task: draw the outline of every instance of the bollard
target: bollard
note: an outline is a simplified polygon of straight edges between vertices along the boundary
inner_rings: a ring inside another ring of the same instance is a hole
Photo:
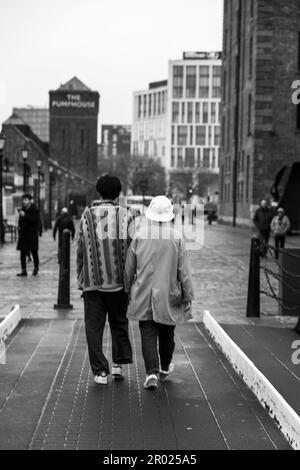
[[[253,236],[251,242],[251,247],[249,269],[248,293],[247,300],[247,317],[260,317],[260,241],[257,236]]]
[[[57,304],[54,305],[54,309],[72,309],[73,307],[70,303],[70,231],[64,228],[62,236],[61,256],[59,276],[58,297]]]

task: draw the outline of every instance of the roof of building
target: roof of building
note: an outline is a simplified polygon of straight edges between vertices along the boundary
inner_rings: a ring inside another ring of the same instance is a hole
[[[21,126],[28,125],[17,113],[13,112],[13,114],[5,121],[2,123],[5,125]]]
[[[162,81],[158,81],[149,83],[149,89],[157,88],[167,86],[168,82],[168,80],[160,80]]]
[[[18,132],[22,134],[24,138],[31,140],[31,141],[46,153],[48,153],[49,149],[49,147],[48,143],[41,141],[41,139],[34,133],[29,125],[19,116],[15,113],[14,113],[2,124],[6,126],[11,126],[15,128]]]
[[[91,89],[87,87],[84,83],[75,76],[73,78],[64,84],[63,84],[56,90],[59,91],[91,91]]]

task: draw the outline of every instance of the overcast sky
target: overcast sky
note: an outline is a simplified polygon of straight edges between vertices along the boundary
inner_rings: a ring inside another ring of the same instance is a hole
[[[167,78],[168,60],[181,58],[184,51],[222,50],[222,16],[223,0],[6,0],[0,0],[0,15],[1,19],[0,36],[0,120],[1,124],[10,114],[13,107],[30,105],[39,106],[48,106],[48,90],[57,88],[76,74],[87,86],[100,92],[100,123],[131,123],[132,109],[132,91],[147,88],[149,82]]]

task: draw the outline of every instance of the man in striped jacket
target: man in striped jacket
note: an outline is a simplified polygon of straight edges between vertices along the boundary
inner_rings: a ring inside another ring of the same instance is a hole
[[[77,262],[77,272],[78,288],[83,291],[85,326],[91,368],[94,374],[96,384],[108,384],[109,364],[103,352],[102,347],[103,334],[107,315],[110,327],[112,342],[112,375],[114,379],[123,379],[122,365],[132,363],[132,351],[128,333],[128,321],[126,317],[128,298],[124,290],[124,270],[129,239],[128,232],[129,219],[127,209],[118,205],[118,200],[121,190],[121,183],[117,177],[106,175],[97,180],[96,189],[100,196],[100,201],[85,210],[82,216],[78,233]]]

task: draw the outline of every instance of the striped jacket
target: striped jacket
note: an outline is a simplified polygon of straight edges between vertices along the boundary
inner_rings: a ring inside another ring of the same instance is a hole
[[[97,290],[109,292],[117,291],[122,289],[124,285],[124,269],[129,241],[128,230],[128,226],[131,220],[125,208],[116,205],[110,201],[104,201],[97,205],[87,208],[84,212],[81,219],[77,239],[77,274],[78,288],[84,291],[92,291]]]

